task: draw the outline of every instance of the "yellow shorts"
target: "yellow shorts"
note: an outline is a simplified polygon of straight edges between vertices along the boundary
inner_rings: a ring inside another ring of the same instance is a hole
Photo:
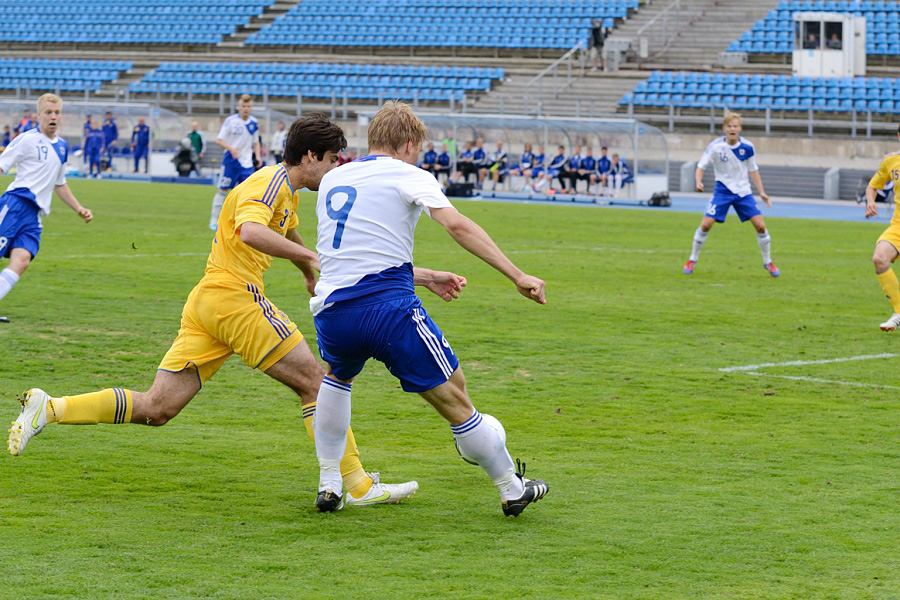
[[[883,241],[887,241],[897,249],[900,253],[900,225],[891,224],[881,235],[878,239],[876,243]],[[894,261],[896,261],[898,257],[895,256]]]
[[[160,370],[177,372],[191,366],[197,369],[201,384],[213,376],[231,354],[237,353],[247,365],[265,371],[303,341],[303,336],[287,315],[272,304],[255,285],[232,280],[204,277],[191,292],[183,309],[181,324],[178,334],[159,366]]]

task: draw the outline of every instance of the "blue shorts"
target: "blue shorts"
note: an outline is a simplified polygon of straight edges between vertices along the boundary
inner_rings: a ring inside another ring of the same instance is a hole
[[[725,222],[726,217],[729,207],[733,206],[741,221],[742,222],[762,213],[757,207],[755,199],[753,195],[739,196],[733,193],[725,186],[717,181],[713,196],[706,208],[704,215],[712,218],[719,223]]]
[[[339,302],[315,315],[314,321],[320,355],[338,379],[349,380],[359,374],[369,358],[374,358],[384,363],[392,374],[399,380],[405,392],[424,392],[446,382],[459,365],[458,360],[439,328],[427,314],[419,298],[407,291],[388,291]]]
[[[23,189],[16,189],[5,192],[0,198],[0,257],[8,257],[12,248],[22,248],[28,251],[33,258],[37,255],[41,238],[42,226],[37,205],[33,202],[30,191]]]
[[[223,170],[218,185],[219,189],[226,190],[232,189],[252,175],[255,171],[253,167],[243,167],[237,162],[232,164],[223,164]]]

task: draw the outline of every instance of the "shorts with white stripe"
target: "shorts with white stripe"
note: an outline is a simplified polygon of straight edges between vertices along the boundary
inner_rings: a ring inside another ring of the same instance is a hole
[[[399,380],[405,392],[421,392],[429,390],[445,382],[460,364],[440,329],[428,315],[417,296],[405,292],[384,292],[339,302],[324,310],[314,317],[320,355],[329,364],[336,378],[348,380],[360,373],[368,358],[374,358],[384,363],[392,374]]]

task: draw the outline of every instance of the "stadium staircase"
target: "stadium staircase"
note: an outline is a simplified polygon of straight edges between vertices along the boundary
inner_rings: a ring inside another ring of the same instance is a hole
[[[274,22],[276,18],[288,12],[289,9],[298,2],[290,0],[276,0],[272,6],[265,7],[262,14],[252,17],[247,24],[238,27],[235,33],[225,37],[217,46],[219,49],[239,49],[243,48],[244,42],[249,36]]]

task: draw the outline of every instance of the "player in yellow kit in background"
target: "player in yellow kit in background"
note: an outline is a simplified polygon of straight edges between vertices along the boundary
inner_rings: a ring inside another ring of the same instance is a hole
[[[880,324],[880,328],[885,331],[892,331],[900,325],[900,284],[891,266],[900,254],[900,213],[895,208],[890,225],[877,240],[873,256],[873,261],[877,278],[886,296],[892,305],[893,313],[888,320]],[[900,177],[900,151],[887,154],[866,188],[866,203],[865,214],[867,218],[877,214],[875,202],[877,190],[883,189],[888,181],[897,182]],[[900,141],[900,127],[898,127],[898,141]]]
[[[8,446],[12,455],[21,455],[29,439],[40,432],[47,423],[75,424],[132,423],[161,426],[177,415],[233,352],[241,356],[244,362],[292,388],[302,399],[304,424],[311,438],[318,390],[325,374],[294,323],[265,297],[262,277],[274,257],[289,259],[302,271],[307,289],[311,294],[316,282],[317,254],[304,246],[301,236],[295,230],[297,223],[298,189],[317,190],[322,176],[337,164],[338,154],[347,144],[342,129],[320,113],[295,120],[288,132],[283,163],[259,170],[229,194],[222,209],[203,279],[194,287],[185,304],[179,333],[160,364],[153,385],[144,393],[116,387],[82,395],[54,397],[37,388],[26,391],[21,413],[10,430]],[[384,484],[366,473],[361,464],[355,442],[351,434],[340,466],[349,504],[365,505],[398,502],[416,492],[418,483]],[[447,301],[458,296],[460,278],[454,274],[423,269],[419,273],[421,283]]]

